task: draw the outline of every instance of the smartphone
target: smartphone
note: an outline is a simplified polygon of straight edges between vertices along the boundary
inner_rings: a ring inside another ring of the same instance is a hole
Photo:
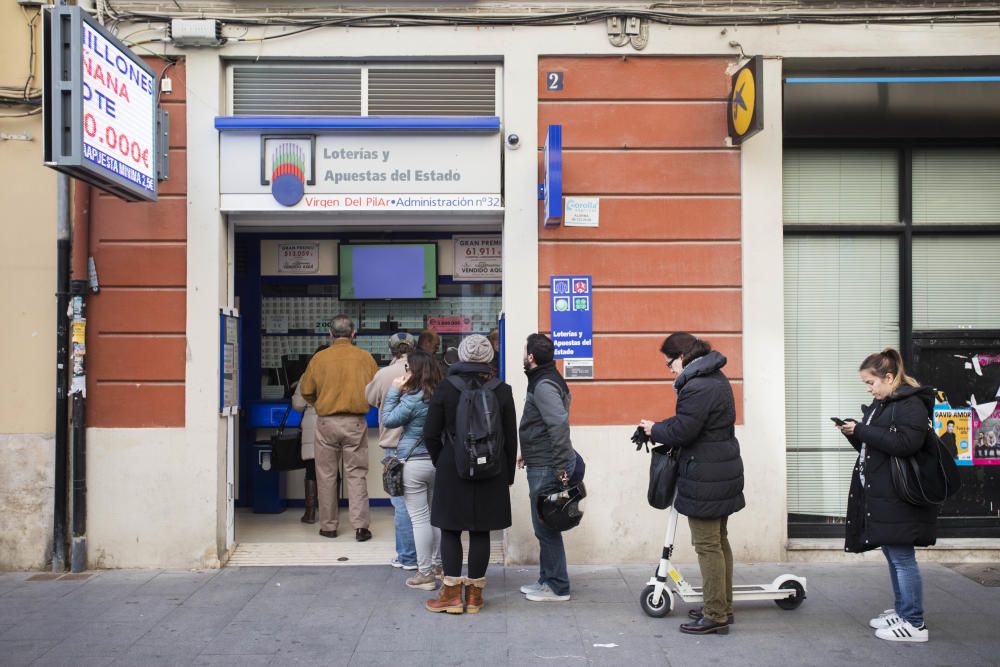
[[[846,424],[845,420],[841,419],[837,417],[830,417],[831,421],[832,421],[838,426],[843,426]]]

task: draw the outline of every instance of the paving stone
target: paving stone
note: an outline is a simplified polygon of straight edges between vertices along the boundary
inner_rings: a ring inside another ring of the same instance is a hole
[[[153,628],[139,639],[137,643],[147,645],[170,645],[180,642],[209,642],[215,639],[229,624],[239,610],[232,608],[191,608],[182,605],[159,621]]]
[[[0,656],[2,656],[2,663],[6,666],[28,665],[47,652],[58,642],[52,639],[42,640],[0,640]]]
[[[224,666],[241,667],[252,667],[260,665],[281,664],[279,663],[272,663],[273,656],[269,654],[265,655],[220,655],[214,654],[204,655],[200,655],[191,663],[192,667],[220,667]]]

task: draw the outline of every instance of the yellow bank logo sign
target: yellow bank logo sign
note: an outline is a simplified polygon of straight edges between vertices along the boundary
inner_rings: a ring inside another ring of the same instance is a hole
[[[763,129],[763,115],[762,100],[759,93],[762,85],[762,58],[758,56],[753,58],[736,72],[732,77],[732,87],[729,100],[729,109],[728,118],[729,134],[734,144],[738,145]]]

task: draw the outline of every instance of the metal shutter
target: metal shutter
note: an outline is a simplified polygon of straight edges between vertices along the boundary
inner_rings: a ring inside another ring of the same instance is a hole
[[[368,115],[444,116],[491,116],[496,114],[496,70],[492,68],[474,68],[440,67],[430,68],[370,67],[368,87]]]
[[[233,69],[233,115],[360,116],[362,111],[361,68],[294,65],[235,65]]]

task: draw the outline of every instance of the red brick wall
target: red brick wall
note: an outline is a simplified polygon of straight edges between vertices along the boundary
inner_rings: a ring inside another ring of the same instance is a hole
[[[633,424],[641,418],[662,418],[674,412],[674,395],[659,346],[666,334],[684,329],[707,339],[730,359],[726,371],[733,383],[742,422],[740,185],[739,150],[726,148],[727,59],[692,57],[549,57],[539,62],[539,137],[544,139],[548,124],[563,125],[564,195],[601,196],[600,228],[541,228],[539,245],[539,327],[549,329],[549,275],[589,272],[593,277],[595,381],[573,383],[572,423],[584,425]],[[564,91],[545,90],[546,72],[564,72]]]
[[[170,113],[170,179],[160,182],[158,203],[126,203],[96,190],[92,192],[90,250],[95,260],[101,286],[101,293],[88,297],[88,425],[96,427],[179,427],[184,425],[186,274],[186,88],[184,64],[180,62],[165,74],[173,81],[173,93],[161,96],[160,104]],[[148,62],[158,74],[166,63],[150,58]]]

